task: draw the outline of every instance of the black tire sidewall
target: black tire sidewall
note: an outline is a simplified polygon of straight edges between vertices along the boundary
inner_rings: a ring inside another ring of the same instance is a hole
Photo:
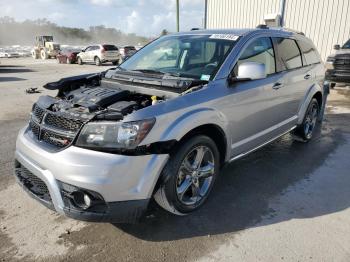
[[[299,136],[306,141],[308,141],[312,139],[313,133],[316,127],[317,127],[318,121],[316,121],[316,123],[311,135],[309,138],[305,132],[305,125],[306,119],[310,111],[315,104],[317,108],[317,120],[318,118],[319,113],[320,115],[320,110],[319,105],[317,99],[313,98],[309,104],[304,117],[302,124],[297,128],[296,133]]]
[[[95,57],[94,62],[95,60],[95,65],[98,66],[102,65],[101,64],[101,59],[100,61],[99,57]]]
[[[165,174],[164,174],[167,178],[164,184],[164,189],[166,197],[168,201],[175,209],[181,213],[188,213],[193,211],[199,208],[204,204],[210,193],[220,169],[220,154],[214,141],[210,138],[206,136],[201,135],[199,136],[195,136],[188,140],[179,147],[176,153],[171,156],[164,170]],[[200,202],[195,205],[185,205],[179,201],[176,190],[177,176],[180,167],[183,160],[190,151],[194,148],[201,145],[203,145],[208,147],[212,150],[214,158],[215,166],[215,170],[212,182],[206,196],[202,198]]]

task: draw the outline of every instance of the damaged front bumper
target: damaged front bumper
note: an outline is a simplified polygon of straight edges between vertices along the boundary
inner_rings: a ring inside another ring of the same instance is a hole
[[[25,128],[20,131],[17,139],[15,156],[16,160],[16,176],[18,181],[30,195],[48,207],[71,218],[88,221],[103,222],[135,222],[143,213],[147,207],[157,180],[168,158],[168,154],[159,154],[135,156],[129,156],[98,152],[72,146],[57,152],[50,152],[39,142],[32,139],[29,132]],[[73,197],[77,191],[87,193],[92,199],[92,205],[85,209],[75,204]]]

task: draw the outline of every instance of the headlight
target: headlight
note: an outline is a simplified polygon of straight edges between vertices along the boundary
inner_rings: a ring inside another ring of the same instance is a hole
[[[335,58],[333,57],[328,57],[325,65],[327,69],[334,69],[334,65],[333,64],[335,60]]]
[[[92,148],[120,149],[133,149],[137,147],[146,136],[152,128],[155,122],[155,118],[140,121],[121,123],[123,122],[112,122],[108,121],[104,122],[92,122],[85,125],[82,130],[76,142],[76,145],[81,147]]]

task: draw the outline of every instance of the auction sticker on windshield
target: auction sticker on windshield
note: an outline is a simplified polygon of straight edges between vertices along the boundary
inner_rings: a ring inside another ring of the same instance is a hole
[[[215,39],[220,39],[227,40],[236,41],[239,37],[239,36],[232,34],[213,34],[208,38]]]

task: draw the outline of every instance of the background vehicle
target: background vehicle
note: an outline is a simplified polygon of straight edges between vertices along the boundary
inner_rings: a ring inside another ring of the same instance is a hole
[[[118,48],[114,45],[106,44],[102,44],[100,45],[95,45],[89,46],[77,55],[77,58],[78,64],[89,63],[94,63],[98,66],[99,66],[103,63],[108,62],[112,62],[113,65],[117,65],[121,63],[122,62],[122,58]]]
[[[18,52],[8,49],[7,50],[1,51],[0,52],[0,57],[5,58],[16,58],[20,57],[20,54]]]
[[[325,77],[331,84],[331,87],[335,87],[336,83],[341,83],[350,84],[350,38],[341,48],[340,45],[335,45],[334,48],[336,51],[334,54],[330,55],[327,59],[326,65],[327,69]]]
[[[59,63],[64,63],[69,64],[76,63],[77,59],[77,54],[80,53],[80,50],[76,49],[66,48],[67,49],[63,49],[56,57]]]
[[[56,57],[60,50],[60,46],[59,44],[54,42],[53,40],[53,36],[38,36],[37,35],[35,44],[33,49],[32,50],[32,57],[35,59],[42,58],[40,59],[56,58]]]
[[[70,77],[44,86],[51,90],[59,89],[56,97],[42,96],[33,107],[29,125],[19,132],[16,147],[16,175],[19,181],[42,203],[73,218],[96,221],[131,222],[143,214],[152,196],[161,207],[174,214],[185,215],[196,210],[204,204],[210,193],[222,165],[240,158],[292,131],[298,141],[307,142],[312,138],[325,106],[326,96],[323,84],[324,66],[314,45],[305,36],[290,31],[264,28],[248,30],[201,30],[164,36],[144,47],[118,67],[103,73]],[[159,50],[165,51],[169,54],[166,58]]]
[[[119,49],[123,59],[125,60],[127,59],[135,53],[138,51],[136,50],[135,46],[125,46]]]

